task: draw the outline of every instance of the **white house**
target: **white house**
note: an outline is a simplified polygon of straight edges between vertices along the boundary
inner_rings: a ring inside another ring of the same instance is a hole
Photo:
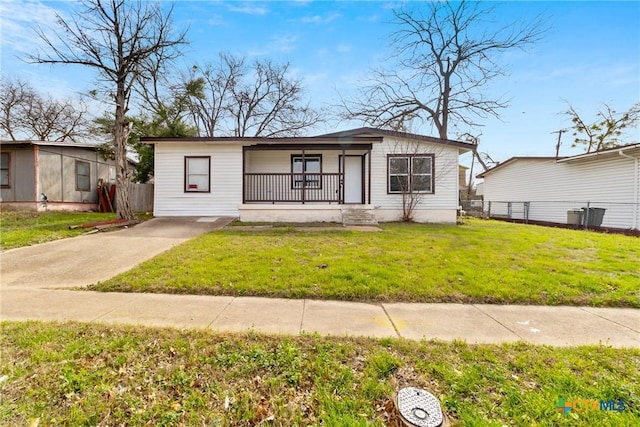
[[[344,211],[356,209],[365,212],[377,221],[396,221],[402,218],[404,188],[410,184],[417,195],[418,203],[413,212],[414,221],[455,223],[458,205],[458,156],[474,148],[471,144],[413,134],[367,128],[311,137],[271,138],[250,137],[176,138],[143,138],[143,142],[155,145],[155,185],[154,216],[238,216],[242,221],[301,222],[317,221],[342,222]]]
[[[485,208],[491,216],[504,216],[516,219],[557,223],[575,223],[576,216],[569,211],[581,210],[584,217],[587,211],[581,208],[606,209],[601,227],[634,230],[640,230],[640,144],[632,144],[602,151],[561,158],[543,157],[514,157],[477,176],[484,179],[483,189]],[[579,222],[584,223],[584,218]]]

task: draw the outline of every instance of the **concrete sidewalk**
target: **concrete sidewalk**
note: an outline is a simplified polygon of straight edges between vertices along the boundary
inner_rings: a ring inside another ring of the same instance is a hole
[[[150,294],[107,293],[61,290],[24,290],[2,293],[2,320],[72,320],[76,321],[186,328],[204,328],[217,331],[243,332],[251,330],[259,332],[281,334],[317,333],[338,336],[398,337],[414,339],[464,340],[471,343],[496,343],[520,341],[559,346],[568,346],[588,344],[603,344],[615,347],[640,347],[640,312],[634,309],[571,307],[516,306],[449,304],[411,304],[405,303],[373,304],[329,301],[272,299],[268,298]]]
[[[93,322],[186,328],[206,328],[210,330],[240,332],[251,330],[268,333],[285,334],[317,333],[338,336],[400,337],[410,339],[464,340],[471,343],[497,343],[519,341],[560,346],[602,344],[618,347],[640,347],[640,309],[569,307],[386,303],[380,304],[308,300],[293,300],[247,297],[230,297],[148,294],[104,293],[58,289],[86,285],[107,279],[194,236],[225,225],[230,219],[155,219],[131,229],[64,240],[0,253],[0,320],[44,320]]]

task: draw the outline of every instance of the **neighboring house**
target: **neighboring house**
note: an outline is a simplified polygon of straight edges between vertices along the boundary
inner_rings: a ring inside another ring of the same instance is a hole
[[[528,214],[528,220],[563,224],[570,223],[576,224],[576,216],[568,212],[588,207],[600,209],[606,209],[601,226],[606,228],[629,229],[640,230],[640,144],[632,144],[602,151],[560,158],[546,157],[514,157],[477,176],[484,179],[483,192],[486,211],[491,203],[490,216],[504,216],[516,219],[524,219],[523,215]],[[584,223],[584,218],[578,221]]]
[[[377,221],[396,221],[402,218],[403,184],[411,183],[419,192],[419,202],[414,211],[414,221],[455,223],[458,205],[458,156],[474,148],[470,144],[419,135],[368,128],[311,137],[273,138],[250,137],[246,138],[223,137],[203,138],[142,138],[143,142],[155,144],[155,185],[154,216],[233,216],[245,221],[302,222],[316,221],[343,222],[343,208],[362,210]]]
[[[115,182],[115,170],[114,161],[103,159],[98,151],[98,144],[29,141],[1,141],[0,146],[0,204],[3,208],[9,206],[22,209],[39,210],[70,210],[85,211],[97,209],[97,185],[100,178],[107,182]],[[48,202],[46,207],[41,201],[41,193],[46,195]]]

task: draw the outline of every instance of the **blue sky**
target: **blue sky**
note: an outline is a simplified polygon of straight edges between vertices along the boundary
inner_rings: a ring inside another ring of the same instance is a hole
[[[520,20],[529,21],[540,15],[544,17],[550,29],[539,42],[525,51],[514,51],[502,56],[501,61],[510,75],[495,80],[487,90],[487,95],[510,100],[510,106],[501,111],[501,120],[484,120],[478,132],[482,132],[480,149],[499,162],[513,156],[536,155],[553,155],[557,136],[551,132],[568,127],[570,123],[561,113],[569,102],[588,120],[593,119],[596,109],[605,101],[619,110],[625,110],[640,99],[640,2],[544,1],[513,1],[499,3],[493,19],[500,24]],[[204,1],[177,1],[174,10],[176,27],[189,29],[187,36],[190,42],[181,61],[185,66],[215,60],[219,52],[228,52],[254,58],[269,58],[277,62],[290,62],[293,76],[302,80],[313,106],[326,107],[337,102],[339,93],[348,96],[370,73],[370,69],[384,63],[389,51],[386,37],[392,30],[392,9],[402,2],[362,1],[324,1],[230,2]],[[28,64],[19,59],[33,50],[37,42],[31,29],[34,24],[53,25],[55,12],[66,14],[75,5],[71,2],[4,0],[0,4],[0,24],[2,33],[0,62],[3,73],[24,78],[39,90],[57,97],[85,93],[94,87],[94,75],[82,68]],[[352,128],[353,123],[330,123],[316,133]],[[570,148],[570,135],[565,133],[561,154],[576,154],[576,150]],[[628,134],[628,142],[640,142],[640,132],[637,128]],[[428,127],[416,130],[426,134],[435,134]]]

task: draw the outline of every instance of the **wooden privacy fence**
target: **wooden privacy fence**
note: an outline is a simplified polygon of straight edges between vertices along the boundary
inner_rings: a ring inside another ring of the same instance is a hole
[[[153,212],[154,188],[154,184],[150,184],[130,183],[130,201],[133,212]],[[98,198],[98,210],[101,212],[116,212],[116,187],[115,183],[107,183],[100,179],[97,186]]]
[[[134,212],[153,212],[154,188],[154,184],[131,183],[131,206]]]

